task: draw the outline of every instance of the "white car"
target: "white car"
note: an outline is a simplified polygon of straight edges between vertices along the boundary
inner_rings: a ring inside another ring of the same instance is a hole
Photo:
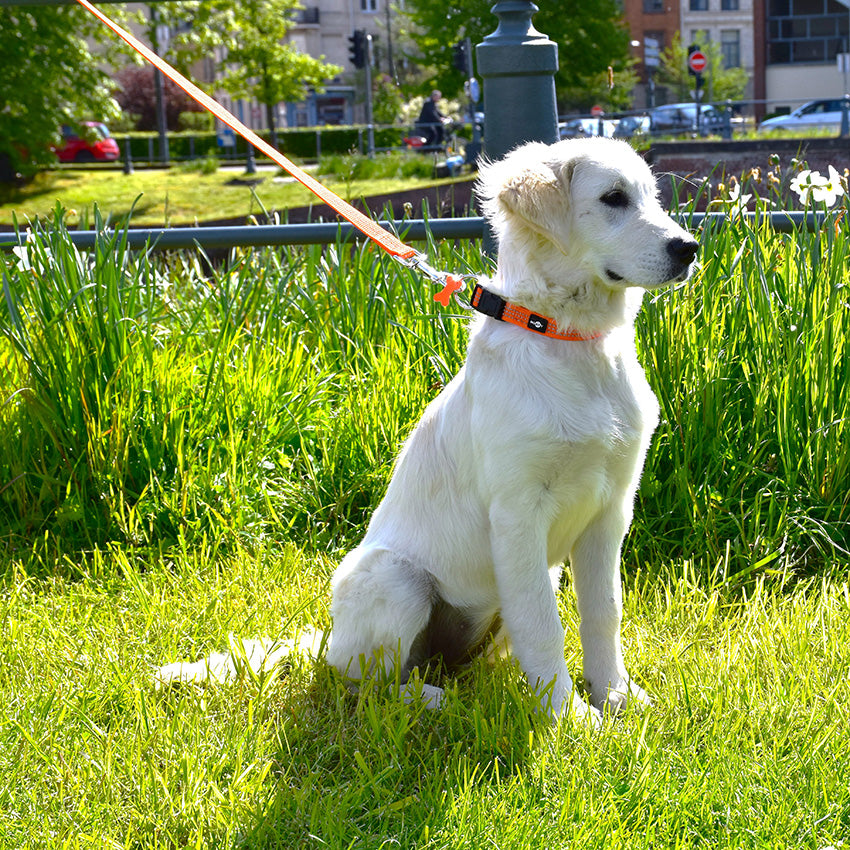
[[[559,124],[559,135],[561,139],[568,138],[581,138],[601,135],[607,137],[613,136],[616,121],[593,117],[571,119]]]
[[[840,129],[842,116],[842,99],[823,99],[809,102],[801,106],[788,114],[776,116],[765,120],[759,125],[758,132],[764,132],[772,130],[804,130],[808,129],[825,130],[838,133]]]

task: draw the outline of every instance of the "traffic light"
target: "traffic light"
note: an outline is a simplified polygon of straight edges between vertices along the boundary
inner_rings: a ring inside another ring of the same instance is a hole
[[[468,74],[467,40],[463,40],[453,45],[453,66],[458,70],[465,74]]]
[[[353,35],[348,37],[350,43],[349,52],[350,59],[353,65],[357,68],[361,68],[365,67],[367,60],[367,35],[365,30],[358,29],[354,31]]]
[[[704,83],[703,74],[701,70],[696,70],[693,65],[693,59],[694,55],[704,60],[704,56],[698,44],[693,43],[688,46],[687,53],[687,57],[688,73],[695,78],[694,85],[697,90],[701,89]]]
[[[688,63],[687,61],[688,69],[688,73],[691,75],[696,76],[697,72],[691,67],[690,58],[692,54],[700,52],[700,45],[693,43],[688,46],[687,51]]]

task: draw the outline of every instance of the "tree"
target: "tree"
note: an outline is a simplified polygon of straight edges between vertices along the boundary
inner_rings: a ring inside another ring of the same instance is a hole
[[[126,114],[137,116],[135,130],[158,130],[156,100],[153,68],[147,65],[126,67],[116,74],[116,79],[121,89],[116,93],[116,98],[121,108]],[[168,78],[163,79],[163,92],[165,103],[166,122],[169,130],[180,130],[180,115],[187,112],[206,112],[201,106]]]
[[[629,33],[622,19],[622,13],[617,0],[538,0],[539,11],[533,16],[533,25],[558,45],[559,69],[555,78],[557,98],[561,108],[590,106],[601,98],[613,106],[615,101],[626,101],[635,79],[630,70]],[[408,36],[417,46],[420,62],[432,69],[426,85],[438,88],[448,96],[457,95],[463,84],[463,74],[453,68],[453,45],[468,36],[474,46],[496,29],[499,20],[489,10],[491,4],[473,0],[406,0],[404,6],[408,24]],[[606,95],[608,66],[613,68],[618,83],[614,91]]]
[[[323,90],[325,83],[341,71],[339,67],[304,54],[285,40],[293,23],[293,13],[302,6],[297,0],[242,0],[238,3],[228,0],[201,0],[194,3],[184,3],[166,12],[172,20],[176,17],[191,21],[191,28],[174,37],[172,44],[184,65],[222,48],[226,51],[226,68],[220,83],[233,97],[254,98],[266,107],[273,145],[277,146],[275,108],[280,101],[300,101],[306,97],[308,89]]]
[[[80,8],[61,6],[39,7],[6,7],[3,13],[4,21],[0,31],[0,54],[3,58],[3,70],[0,76],[0,180],[10,181],[18,173],[29,174],[40,165],[56,161],[49,147],[59,140],[59,129],[62,124],[85,120],[108,120],[119,115],[119,108],[111,96],[112,82],[98,66],[104,56],[94,57],[85,39],[102,40],[108,45],[113,44],[107,31],[97,20]]]
[[[744,96],[748,80],[747,72],[741,67],[724,68],[723,54],[720,45],[710,40],[704,32],[699,32],[695,40],[707,58],[707,67],[704,73],[705,83],[704,99],[710,101],[741,100]],[[682,41],[680,34],[676,33],[669,48],[662,50],[658,76],[658,83],[671,87],[676,93],[676,98],[681,101],[692,99],[691,91],[695,88],[695,77],[689,73],[687,64],[688,48]]]

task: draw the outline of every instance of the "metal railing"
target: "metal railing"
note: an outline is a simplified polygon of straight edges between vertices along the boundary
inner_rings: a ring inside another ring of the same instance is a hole
[[[125,231],[104,230],[69,231],[69,239],[80,250],[93,251],[98,241],[118,234],[127,240],[128,247],[135,250],[150,249],[159,251],[193,249],[208,251],[237,248],[318,244],[326,245],[366,238],[350,224],[330,222],[309,224],[154,228],[133,228]],[[382,222],[407,241],[425,241],[429,239],[478,239],[484,236],[486,220],[482,217],[458,217],[439,219],[405,219]],[[749,225],[766,220],[778,232],[790,232],[796,228],[821,229],[829,214],[809,211],[775,211],[767,213],[744,212],[740,218]],[[678,216],[681,222],[690,227],[722,225],[730,220],[727,212],[695,212]],[[0,235],[0,248],[6,250],[25,245],[28,237],[25,232]]]

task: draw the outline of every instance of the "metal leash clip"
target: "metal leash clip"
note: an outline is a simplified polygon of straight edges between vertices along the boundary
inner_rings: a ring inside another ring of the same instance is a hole
[[[453,295],[456,296],[466,288],[465,279],[475,275],[458,275],[440,271],[431,265],[424,254],[418,253],[413,256],[402,260],[403,263],[442,287],[440,291],[434,294],[433,299],[445,307],[449,307]],[[464,308],[468,306],[458,299]]]

